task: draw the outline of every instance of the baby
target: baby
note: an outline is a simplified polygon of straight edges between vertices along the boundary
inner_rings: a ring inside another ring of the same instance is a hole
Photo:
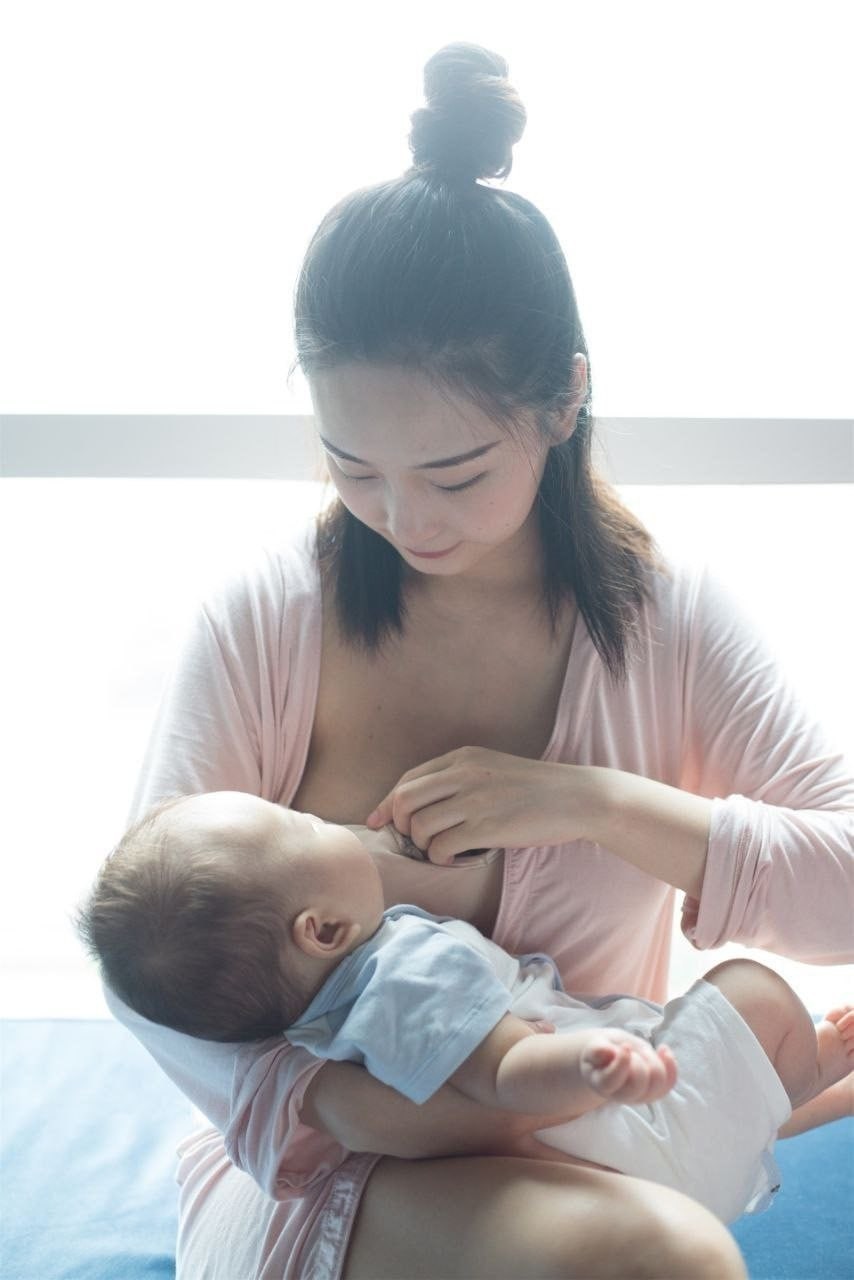
[[[777,1131],[797,1107],[849,1073],[854,1065],[854,1004],[835,1009],[816,1027],[795,993],[777,974],[752,960],[725,961],[664,1007],[634,996],[577,999],[565,992],[553,962],[544,955],[513,957],[463,921],[433,916],[410,904],[384,909],[382,883],[372,856],[354,831],[240,792],[216,792],[165,800],[132,826],[105,863],[75,923],[109,987],[141,1016],[190,1035],[220,1041],[245,1041],[281,1035],[319,1057],[355,1061],[418,1104],[447,1082],[485,1106],[560,1118],[537,1135],[542,1141],[600,1167],[660,1182],[690,1194],[727,1222],[767,1207],[780,1182],[772,1151]]]

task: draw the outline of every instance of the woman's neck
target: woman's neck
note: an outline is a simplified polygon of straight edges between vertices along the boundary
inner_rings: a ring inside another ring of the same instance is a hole
[[[406,567],[404,582],[407,603],[415,613],[428,612],[451,621],[494,620],[510,611],[515,613],[540,610],[544,605],[544,579],[542,545],[538,526],[530,519],[511,542],[493,550],[470,568],[454,575],[426,574]]]

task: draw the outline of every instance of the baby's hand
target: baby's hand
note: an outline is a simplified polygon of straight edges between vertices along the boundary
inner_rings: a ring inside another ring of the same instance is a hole
[[[676,1061],[670,1049],[662,1045],[657,1050],[647,1042],[632,1034],[618,1029],[604,1028],[591,1034],[591,1042],[581,1054],[580,1065],[582,1078],[591,1089],[610,1101],[626,1103],[648,1103],[659,1099],[671,1090],[677,1079]]]

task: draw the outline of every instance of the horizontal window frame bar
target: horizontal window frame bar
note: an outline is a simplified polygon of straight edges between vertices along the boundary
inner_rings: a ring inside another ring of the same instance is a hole
[[[5,477],[130,478],[206,478],[320,480],[324,475],[322,450],[316,439],[312,415],[11,415],[0,420],[0,475]],[[600,467],[613,483],[650,485],[833,484],[854,482],[854,419],[762,419],[597,417],[595,454]]]

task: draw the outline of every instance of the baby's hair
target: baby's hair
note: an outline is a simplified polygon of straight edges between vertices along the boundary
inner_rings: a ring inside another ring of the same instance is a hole
[[[221,846],[171,829],[167,817],[187,796],[172,796],[152,807],[130,827],[102,865],[88,898],[75,912],[71,920],[87,950],[97,960],[104,982],[129,1006],[149,1020],[196,1037],[220,1041],[250,1041],[280,1035],[308,1003],[286,966],[284,942],[290,922],[284,895],[271,895],[250,866],[243,866]]]

